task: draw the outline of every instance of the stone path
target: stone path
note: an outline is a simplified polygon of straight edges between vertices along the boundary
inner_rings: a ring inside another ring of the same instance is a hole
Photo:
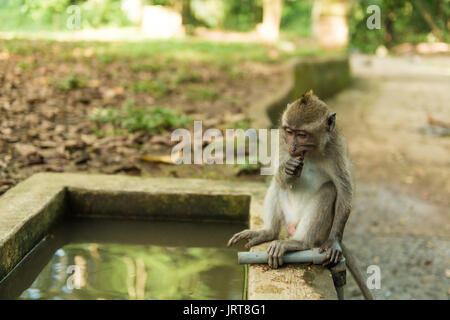
[[[381,289],[373,291],[377,297],[383,299],[448,299],[450,294],[450,139],[448,135],[436,135],[436,129],[428,123],[428,116],[450,123],[450,57],[397,57],[381,58],[355,55],[351,62],[354,81],[353,86],[328,102],[330,106],[337,111],[340,127],[347,139],[355,169],[356,183],[356,192],[353,212],[348,224],[344,241],[355,251],[363,266],[378,265],[381,271]],[[352,278],[347,287],[347,298],[362,298]]]

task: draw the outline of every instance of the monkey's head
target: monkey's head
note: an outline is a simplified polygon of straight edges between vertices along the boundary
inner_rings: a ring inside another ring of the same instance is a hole
[[[330,111],[326,104],[313,94],[312,89],[297,100],[289,104],[282,117],[282,125],[284,140],[288,149],[290,157],[299,157],[308,152],[317,152],[322,153],[326,145],[333,133],[335,126],[336,113]]]

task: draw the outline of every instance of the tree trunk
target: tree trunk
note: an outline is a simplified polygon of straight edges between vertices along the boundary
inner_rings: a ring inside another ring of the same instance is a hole
[[[141,21],[142,14],[143,2],[142,0],[122,0],[121,4],[121,8],[125,13],[127,17],[131,22],[135,24],[139,24]]]
[[[259,34],[266,40],[272,42],[276,41],[279,35],[279,31],[283,2],[283,0],[263,0],[263,20],[262,24],[258,25],[257,29]]]
[[[348,42],[349,32],[347,18],[349,7],[349,0],[315,0],[313,5],[312,14],[312,27],[313,35],[320,47],[328,49],[340,49],[345,48]]]
[[[441,42],[443,41],[442,34],[441,30],[438,27],[434,22],[432,17],[430,14],[426,9],[422,1],[423,0],[417,0],[418,6],[421,13],[424,18],[424,19],[429,26],[434,36]]]

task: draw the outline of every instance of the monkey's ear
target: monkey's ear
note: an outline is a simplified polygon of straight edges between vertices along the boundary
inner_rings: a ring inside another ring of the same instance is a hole
[[[327,126],[329,132],[330,130],[330,132],[334,130],[335,126],[336,118],[336,113],[333,113],[329,115],[327,121]]]

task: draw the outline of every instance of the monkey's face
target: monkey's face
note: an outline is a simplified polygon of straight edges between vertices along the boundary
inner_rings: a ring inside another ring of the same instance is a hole
[[[289,155],[294,158],[303,156],[306,152],[314,150],[316,148],[316,144],[312,133],[305,130],[298,129],[288,126],[283,126],[284,136],[285,142],[288,149]]]

